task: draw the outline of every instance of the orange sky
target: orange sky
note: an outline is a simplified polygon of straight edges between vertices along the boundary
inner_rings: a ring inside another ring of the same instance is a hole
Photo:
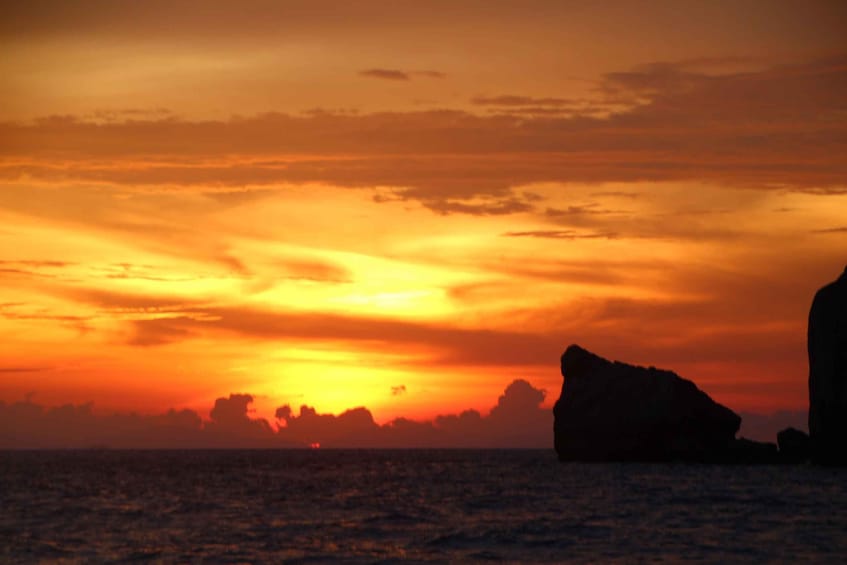
[[[507,384],[520,377],[548,391],[546,406],[556,400],[561,382],[557,356],[574,341],[607,357],[675,370],[733,409],[763,412],[806,407],[805,323],[813,292],[840,273],[847,259],[847,10],[842,2],[458,2],[29,2],[8,5],[0,32],[0,400],[14,401],[33,391],[42,404],[94,401],[97,409],[153,412],[183,406],[208,412],[215,399],[233,392],[253,393],[258,414],[271,417],[276,406],[308,404],[329,413],[364,404],[381,423],[397,416],[424,418],[468,408],[488,410]]]

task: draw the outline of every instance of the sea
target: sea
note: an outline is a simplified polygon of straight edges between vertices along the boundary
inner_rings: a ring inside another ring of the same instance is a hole
[[[0,451],[0,563],[85,563],[110,562],[199,563],[453,563],[457,562],[554,563],[847,563],[847,470],[800,465],[588,464],[560,463],[552,450],[313,450],[124,451],[118,450]]]

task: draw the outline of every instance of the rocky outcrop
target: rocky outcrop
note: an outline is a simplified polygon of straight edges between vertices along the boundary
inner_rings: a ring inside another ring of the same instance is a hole
[[[810,312],[808,329],[809,381],[810,408],[809,421],[811,456],[814,462],[824,464],[847,465],[847,268],[840,278],[819,290],[815,295]]]
[[[669,371],[635,366],[606,360],[576,345],[570,345],[561,358],[561,367],[564,380],[560,397],[554,408],[554,442],[560,461],[722,461],[738,458],[739,454],[752,457],[750,445],[734,443],[742,419],[731,410],[715,402],[692,382]]]
[[[751,464],[773,464],[782,463],[783,460],[776,444],[769,442],[760,442],[741,437],[728,443],[725,452],[716,454],[710,461],[720,463]]]
[[[809,447],[809,435],[802,431],[795,428],[787,428],[777,433],[777,439],[780,457],[783,462],[790,463],[800,463],[808,461],[810,456]]]

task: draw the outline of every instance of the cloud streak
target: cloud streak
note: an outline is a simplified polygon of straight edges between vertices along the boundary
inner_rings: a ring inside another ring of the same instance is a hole
[[[467,329],[448,326],[362,316],[347,316],[321,313],[273,312],[241,308],[206,308],[177,316],[135,320],[133,336],[129,344],[145,346],[166,344],[207,333],[225,334],[264,339],[283,339],[307,341],[317,339],[329,342],[355,342],[376,347],[390,343],[395,350],[411,352],[426,350],[430,352],[432,364],[519,366],[546,365],[555,357],[562,344],[550,336],[530,332],[526,333],[479,329]]]
[[[711,75],[676,64],[653,64],[607,75],[598,87],[604,100],[624,100],[628,107],[605,117],[484,116],[457,110],[352,115],[323,112],[302,116],[272,113],[220,121],[187,121],[172,117],[97,124],[69,116],[52,116],[30,123],[0,123],[0,178],[10,183],[23,178],[53,182],[83,181],[109,184],[128,190],[173,189],[210,191],[291,183],[320,182],[352,187],[393,186],[395,196],[419,201],[442,213],[500,214],[522,212],[532,205],[510,191],[516,186],[540,182],[587,182],[697,180],[753,187],[804,190],[843,190],[847,167],[841,156],[847,147],[847,59],[842,55],[756,71]],[[531,101],[515,96],[476,99],[478,103],[510,105]],[[413,74],[391,69],[370,69],[384,78],[401,80]],[[466,201],[475,197],[501,199],[493,203],[473,204]],[[553,106],[565,104],[564,98],[535,99]]]
[[[508,237],[526,237],[551,239],[577,240],[582,239],[613,239],[619,236],[615,232],[601,233],[579,233],[573,230],[534,230],[530,231],[506,232],[502,235]]]
[[[373,78],[396,81],[407,81],[411,78],[408,72],[394,69],[386,69],[377,68],[359,71],[359,75],[370,78]]]
[[[437,71],[430,70],[414,71],[407,71],[395,69],[375,68],[360,71],[359,75],[365,77],[393,81],[409,81],[416,77],[434,78],[438,79],[445,78],[447,74]]]

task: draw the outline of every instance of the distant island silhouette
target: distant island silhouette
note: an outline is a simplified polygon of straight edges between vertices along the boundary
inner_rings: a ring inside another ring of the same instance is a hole
[[[840,278],[819,290],[813,300],[808,325],[809,381],[809,434],[794,428],[783,429],[777,436],[778,445],[736,437],[741,424],[741,416],[712,399],[692,382],[670,371],[609,361],[575,344],[568,347],[561,359],[561,371],[564,378],[560,397],[554,406],[554,446],[561,461],[673,461],[727,463],[794,463],[808,461],[830,465],[847,465],[847,272],[846,268]]]

